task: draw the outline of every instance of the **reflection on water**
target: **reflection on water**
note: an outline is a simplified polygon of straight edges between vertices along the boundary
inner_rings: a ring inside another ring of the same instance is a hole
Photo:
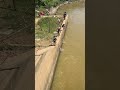
[[[84,5],[83,5],[79,3],[73,3],[75,4],[66,5],[59,9],[58,14],[62,13],[66,10],[69,15],[69,21],[66,34],[64,41],[63,46],[62,48],[64,49],[61,54],[58,61],[57,67],[56,69],[54,78],[51,90],[85,90],[85,10]]]

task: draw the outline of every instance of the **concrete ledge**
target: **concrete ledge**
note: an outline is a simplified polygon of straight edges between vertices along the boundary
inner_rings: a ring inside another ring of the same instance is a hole
[[[64,19],[63,24],[65,24],[65,27],[61,27],[61,31],[62,30],[59,37],[57,37],[57,39],[56,46],[50,46],[53,47],[49,49],[46,54],[44,58],[41,63],[39,68],[35,74],[35,90],[49,90],[51,85],[54,73],[54,72],[56,65],[60,50],[61,45],[62,47],[62,43],[65,33],[66,29],[65,28],[67,25],[68,19],[68,15],[65,20]]]

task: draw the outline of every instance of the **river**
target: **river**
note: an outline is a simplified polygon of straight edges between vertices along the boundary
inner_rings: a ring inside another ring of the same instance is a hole
[[[65,10],[68,13],[69,17],[68,25],[67,30],[63,43],[62,49],[63,49],[59,57],[55,72],[54,78],[53,81],[51,88],[51,90],[85,90],[85,8],[83,3],[77,2],[78,3],[69,4],[61,7],[57,13],[60,14],[62,14]]]

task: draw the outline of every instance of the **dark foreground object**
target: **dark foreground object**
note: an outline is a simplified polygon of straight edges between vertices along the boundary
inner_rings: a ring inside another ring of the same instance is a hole
[[[34,43],[35,45],[34,30],[35,26],[34,25],[34,0],[0,0],[0,90],[35,90],[35,56]]]
[[[86,40],[85,53],[85,69],[86,67],[85,74],[86,74],[85,83],[86,90],[120,90],[120,4],[119,6],[120,0],[113,0],[115,1],[109,0],[86,0],[86,12],[85,35]]]

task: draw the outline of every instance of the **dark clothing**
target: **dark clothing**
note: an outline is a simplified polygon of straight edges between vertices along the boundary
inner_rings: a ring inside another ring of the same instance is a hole
[[[55,38],[54,38],[53,41],[55,44],[57,39]]]
[[[64,24],[61,26],[64,27],[66,25]]]
[[[55,38],[57,37],[53,36],[53,42],[55,43],[57,39]]]
[[[58,35],[60,34],[60,29],[59,27],[57,31]]]
[[[67,13],[65,12],[63,16],[64,17],[64,21],[65,20]]]

